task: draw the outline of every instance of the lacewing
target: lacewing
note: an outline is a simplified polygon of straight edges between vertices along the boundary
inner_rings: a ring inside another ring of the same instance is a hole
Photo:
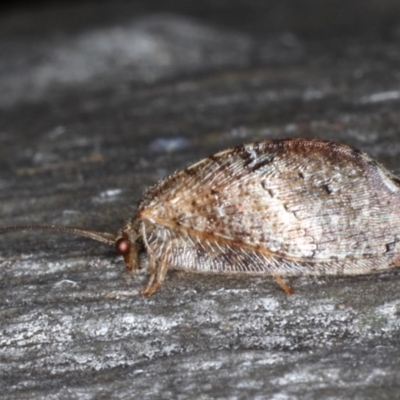
[[[145,267],[150,271],[149,281],[141,293],[147,296],[152,295],[163,282],[169,267],[190,272],[273,276],[286,293],[293,293],[281,278],[288,276],[313,275],[349,275],[366,274],[400,265],[400,180],[365,153],[342,144],[322,140],[298,138],[258,142],[240,146],[217,153],[160,181],[145,192],[138,204],[136,213],[116,234],[62,226],[44,225],[13,226],[0,228],[0,234],[20,230],[46,230],[64,232],[86,237],[115,246],[124,259],[127,271],[132,272]]]

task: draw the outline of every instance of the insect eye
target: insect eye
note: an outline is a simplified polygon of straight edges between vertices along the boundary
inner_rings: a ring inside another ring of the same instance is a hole
[[[117,252],[124,256],[128,255],[130,251],[130,242],[128,239],[124,238],[121,238],[117,240],[115,245]]]

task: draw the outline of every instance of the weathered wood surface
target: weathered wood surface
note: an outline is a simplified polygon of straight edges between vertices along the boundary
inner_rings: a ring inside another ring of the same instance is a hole
[[[125,17],[118,25],[101,24],[60,35],[54,30],[28,37],[9,30],[0,40],[0,224],[52,223],[115,231],[133,212],[142,191],[156,180],[213,152],[243,142],[269,138],[306,136],[337,140],[365,150],[395,172],[400,173],[400,87],[399,83],[400,37],[395,25],[387,26],[385,37],[364,33],[350,37],[301,37],[294,34],[254,30],[216,24],[215,20],[162,14]],[[122,261],[108,246],[57,234],[36,233],[5,234],[0,240],[0,396],[4,398],[162,398],[394,398],[399,393],[400,271],[354,278],[300,278],[289,281],[296,295],[286,296],[271,279],[195,275],[171,272],[162,288],[152,298],[140,298],[138,291],[146,281],[145,274],[127,284]]]

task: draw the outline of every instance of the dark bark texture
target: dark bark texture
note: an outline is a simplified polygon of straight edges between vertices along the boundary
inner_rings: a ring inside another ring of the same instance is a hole
[[[131,4],[124,2],[81,3],[26,9],[7,9],[0,18],[0,226],[37,223],[48,223],[115,232],[134,212],[143,190],[159,179],[210,154],[241,143],[286,137],[314,137],[339,141],[366,151],[395,173],[400,173],[400,7],[397,1],[286,1],[210,2],[147,2]],[[190,274],[170,271],[163,286],[149,299],[137,294],[148,278],[144,272],[127,283],[122,259],[107,245],[56,233],[23,232],[0,236],[0,397],[10,399],[187,399],[323,399],[398,399],[400,388],[400,275],[397,269],[379,274],[355,277],[303,277],[287,280],[296,293],[288,297],[271,278]]]

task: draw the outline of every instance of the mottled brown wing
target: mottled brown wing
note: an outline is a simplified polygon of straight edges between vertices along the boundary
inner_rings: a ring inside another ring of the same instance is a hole
[[[399,197],[399,186],[386,170],[365,154],[343,145],[316,140],[291,140],[271,141],[242,146],[215,155],[171,176],[149,191],[139,206],[139,218],[186,234],[194,240],[207,240],[215,246],[223,244],[235,249],[262,250],[282,260],[318,262],[336,259],[361,259],[389,253],[396,254],[400,252],[397,244],[400,238]]]
[[[153,225],[149,223],[143,223],[142,230],[148,253],[157,260],[165,263],[169,266],[178,269],[204,273],[221,273],[234,274],[295,276],[308,275],[356,275],[388,268],[393,265],[393,258],[388,254],[378,257],[361,258],[350,260],[334,259],[316,262],[312,260],[293,260],[275,255],[261,249],[256,250],[223,242],[194,237],[187,234],[158,225]]]

